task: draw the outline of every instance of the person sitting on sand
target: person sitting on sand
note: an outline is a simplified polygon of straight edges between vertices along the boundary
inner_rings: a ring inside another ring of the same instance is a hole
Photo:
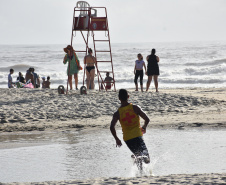
[[[24,78],[22,73],[20,72],[19,71],[19,76],[17,78],[18,81],[22,83],[26,83],[25,78]]]
[[[50,83],[51,85],[50,79],[49,75],[48,77],[47,75],[47,81],[45,81],[45,88],[50,88]]]
[[[48,75],[47,80],[45,80],[45,77],[42,77],[43,82],[42,83],[42,88],[50,88],[50,83],[51,85],[50,78]]]
[[[116,141],[116,146],[120,147],[122,145],[121,141],[117,136],[115,128],[115,126],[118,120],[119,120],[122,128],[123,134],[123,138],[126,144],[131,151],[136,157],[140,156],[144,156],[143,159],[145,163],[150,163],[150,160],[148,151],[143,139],[143,133],[146,133],[146,128],[149,122],[150,121],[148,117],[139,106],[128,103],[128,100],[129,96],[127,90],[123,89],[119,89],[119,100],[121,101],[121,105],[119,109],[114,114],[111,123],[110,130],[112,134]],[[140,117],[142,117],[145,121],[144,125],[140,128]]]
[[[106,81],[106,89],[111,89],[113,78],[109,76],[109,72],[106,73],[106,77],[104,81],[105,83]]]
[[[25,76],[26,83],[27,82],[30,80],[34,87],[34,77],[32,73],[32,69],[30,67],[27,71],[26,75]]]
[[[12,76],[11,76],[14,72],[14,70],[12,69],[10,69],[10,72],[8,76],[8,88],[13,88],[13,83],[14,85],[12,78]]]

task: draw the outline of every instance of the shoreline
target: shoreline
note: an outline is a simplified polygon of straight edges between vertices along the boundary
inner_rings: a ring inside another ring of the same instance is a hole
[[[116,177],[108,178],[89,179],[85,180],[73,180],[55,181],[33,182],[25,182],[19,183],[15,182],[7,183],[0,183],[2,185],[32,185],[41,184],[50,185],[71,184],[78,184],[85,185],[83,184],[89,185],[93,184],[98,185],[115,184],[128,185],[137,184],[141,185],[152,184],[165,184],[163,185],[170,184],[222,184],[220,185],[226,184],[226,173],[206,173],[202,174],[174,174],[163,176],[146,176],[127,178]]]

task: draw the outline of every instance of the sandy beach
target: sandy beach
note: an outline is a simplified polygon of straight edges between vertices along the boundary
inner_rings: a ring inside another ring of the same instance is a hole
[[[99,129],[104,128],[108,128],[110,124],[112,116],[119,106],[118,92],[110,92],[88,91],[88,95],[80,95],[79,91],[71,90],[68,95],[59,95],[57,89],[0,89],[0,132],[4,133],[11,132],[15,132],[45,131],[58,129],[63,130]],[[150,118],[150,124],[147,129],[156,128],[161,128],[184,129],[188,128],[211,129],[226,129],[226,88],[195,88],[185,89],[160,89],[159,94],[152,91],[148,92],[135,92],[133,88],[129,90],[130,102],[141,106]],[[54,182],[44,182],[40,184],[174,184],[226,184],[226,174],[178,174],[174,175],[127,178],[119,178],[97,179]],[[37,183],[9,183],[12,184],[39,184]],[[120,128],[119,122],[117,127]]]
[[[118,108],[120,104],[117,92],[110,92],[88,91],[88,95],[80,95],[80,91],[69,91],[68,95],[59,95],[57,89],[0,89],[1,98],[0,99],[0,132],[31,131],[37,130],[42,131],[50,129],[66,129],[71,128],[80,129],[97,127],[104,128],[108,128],[113,114]],[[214,128],[226,128],[226,88],[195,88],[193,89],[160,89],[160,93],[150,92],[137,92],[133,90],[129,90],[130,102],[139,105],[147,114],[151,120],[149,128],[182,128],[191,127]]]

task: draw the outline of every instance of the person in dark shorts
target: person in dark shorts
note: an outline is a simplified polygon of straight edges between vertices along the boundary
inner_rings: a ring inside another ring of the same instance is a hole
[[[135,61],[135,65],[134,70],[135,77],[134,82],[136,87],[136,91],[138,91],[138,86],[137,81],[140,76],[140,85],[142,93],[143,91],[143,73],[144,75],[143,70],[143,66],[145,69],[145,74],[146,72],[146,68],[144,60],[143,62],[143,57],[140,53],[137,56],[138,58],[139,59]]]
[[[120,147],[122,145],[121,141],[117,136],[115,128],[115,126],[118,120],[119,120],[122,128],[123,134],[123,139],[128,147],[131,151],[136,157],[140,156],[144,156],[143,160],[144,160],[145,163],[150,163],[150,160],[148,151],[143,139],[143,133],[146,133],[146,128],[149,122],[150,121],[148,117],[139,106],[128,103],[128,99],[129,97],[128,92],[124,89],[120,89],[119,92],[119,100],[121,101],[121,105],[119,109],[114,114],[111,123],[110,130],[112,134],[116,141],[116,146]],[[141,128],[140,126],[140,117],[144,119],[145,123]]]
[[[154,82],[156,90],[157,93],[158,91],[158,76],[160,75],[159,70],[159,66],[158,64],[160,60],[158,56],[155,55],[156,50],[152,48],[151,55],[147,56],[147,58],[146,58],[148,62],[147,67],[147,71],[146,75],[148,75],[148,79],[146,87],[146,91],[148,91],[150,85],[152,80],[152,77],[154,77]]]
[[[84,58],[84,63],[86,66],[86,73],[87,79],[86,83],[87,87],[88,90],[91,85],[91,89],[94,89],[94,85],[95,87],[94,83],[95,71],[96,59],[93,55],[92,57],[93,53],[93,52],[91,48],[89,48],[88,51],[88,56],[87,54]]]

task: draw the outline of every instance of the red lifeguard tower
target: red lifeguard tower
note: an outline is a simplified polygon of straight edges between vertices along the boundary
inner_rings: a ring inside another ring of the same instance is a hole
[[[73,42],[73,38],[77,38],[80,31],[82,37],[80,39],[84,40],[85,46],[84,50],[75,50],[76,53],[83,52],[87,55],[88,53],[88,48],[93,48],[93,53],[96,60],[96,67],[97,71],[98,81],[99,90],[104,90],[108,91],[109,89],[106,88],[106,81],[104,83],[105,75],[108,71],[113,79],[110,83],[112,86],[112,90],[116,91],[114,76],[111,47],[109,31],[108,20],[107,15],[107,11],[105,7],[90,7],[89,3],[82,1],[78,1],[74,9],[73,18],[72,32],[71,39],[71,47]],[[84,63],[83,87],[85,80],[86,72],[85,74],[86,66]],[[92,47],[89,46],[89,41],[90,33],[92,38]],[[105,47],[99,49],[98,44],[105,43]],[[105,34],[104,36],[96,35],[97,32]],[[99,12],[102,12],[101,16],[98,16]],[[104,73],[104,78],[102,77]]]

